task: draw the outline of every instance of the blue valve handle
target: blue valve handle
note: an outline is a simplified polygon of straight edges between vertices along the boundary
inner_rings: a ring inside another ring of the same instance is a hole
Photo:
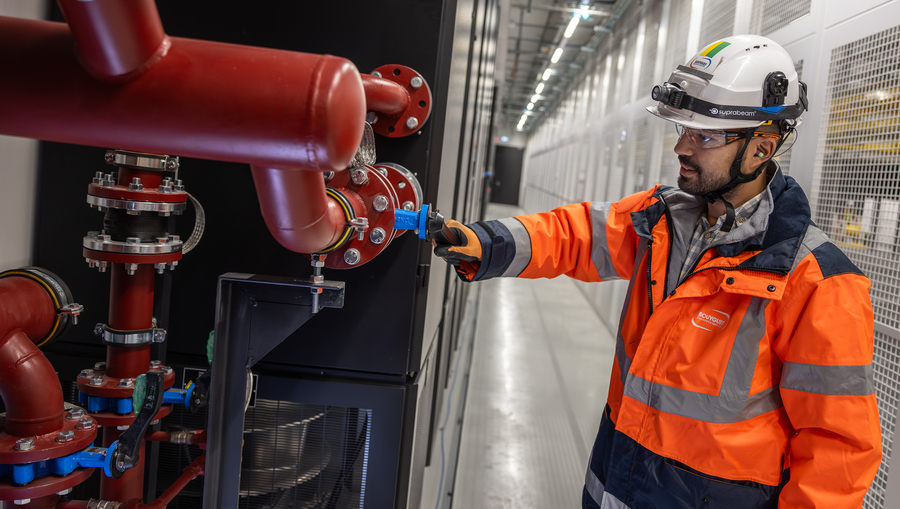
[[[163,394],[163,404],[178,404],[189,408],[191,399],[196,384],[190,383],[186,389],[172,389],[166,390]]]
[[[395,221],[394,228],[398,230],[418,230],[418,237],[425,240],[428,233],[427,228],[427,224],[429,209],[429,205],[423,205],[420,211],[417,212],[400,209],[395,209]]]
[[[109,459],[113,456],[112,452],[119,442],[115,442],[108,449],[89,447],[81,451],[64,456],[30,463],[18,464],[6,464],[0,465],[0,477],[11,477],[14,483],[22,485],[27,484],[38,478],[45,477],[49,475],[66,476],[70,474],[78,468],[103,468],[109,477],[111,473],[108,469],[109,465]]]

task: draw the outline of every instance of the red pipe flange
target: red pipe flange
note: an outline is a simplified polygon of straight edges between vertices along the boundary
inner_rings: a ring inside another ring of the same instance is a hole
[[[367,110],[375,112],[373,118],[370,114],[367,118],[371,122],[373,130],[379,134],[389,137],[404,137],[417,132],[429,118],[432,106],[432,96],[428,85],[420,74],[407,66],[399,65],[385,65],[377,68],[368,75],[361,75],[366,95]],[[385,81],[396,83],[399,88],[389,86]]]
[[[392,240],[394,233],[395,210],[398,202],[397,195],[387,178],[372,166],[366,166],[364,170],[360,168],[352,168],[348,171],[337,172],[328,183],[337,193],[360,200],[364,208],[367,221],[367,228],[361,232],[362,240],[357,233],[353,233],[345,244],[328,253],[324,261],[325,267],[336,269],[346,269],[358,267],[366,263],[382,252]],[[359,173],[364,172],[364,177]]]
[[[387,178],[398,196],[398,204],[397,208],[409,211],[419,211],[423,203],[423,192],[420,184],[415,175],[411,171],[400,165],[393,163],[378,163],[373,166]],[[395,230],[394,239],[404,234],[408,230]]]
[[[56,494],[69,489],[87,480],[94,472],[95,468],[78,468],[67,476],[61,477],[57,477],[52,475],[39,478],[24,486],[18,486],[12,483],[12,479],[6,478],[0,479],[0,501],[34,499]]]

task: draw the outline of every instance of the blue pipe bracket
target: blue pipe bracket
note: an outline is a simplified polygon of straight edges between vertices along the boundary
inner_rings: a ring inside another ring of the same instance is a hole
[[[0,464],[0,477],[7,477],[12,478],[14,484],[25,485],[35,480],[49,475],[64,476],[69,475],[78,468],[107,468],[107,457],[112,455],[108,453],[113,450],[116,444],[115,443],[108,449],[90,447],[78,452],[65,456],[24,464]]]
[[[88,413],[95,413],[110,409],[119,414],[130,414],[133,410],[132,398],[128,397],[124,398],[120,398],[91,396],[82,392],[78,392],[78,398],[79,404],[87,409]]]

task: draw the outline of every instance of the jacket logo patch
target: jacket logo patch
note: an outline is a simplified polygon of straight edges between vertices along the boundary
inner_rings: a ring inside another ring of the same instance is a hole
[[[701,311],[692,319],[692,325],[698,328],[709,331],[716,329],[721,330],[726,327],[730,318],[730,314],[718,310],[714,310],[710,313],[708,313]]]

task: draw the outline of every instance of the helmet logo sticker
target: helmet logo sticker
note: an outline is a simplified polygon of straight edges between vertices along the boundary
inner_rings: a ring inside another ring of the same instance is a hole
[[[733,115],[751,117],[757,116],[755,112],[750,110],[720,110],[714,107],[709,109],[710,114],[714,116],[722,116]]]
[[[712,63],[711,59],[707,57],[702,56],[695,59],[690,63],[690,67],[694,69],[707,69]]]

